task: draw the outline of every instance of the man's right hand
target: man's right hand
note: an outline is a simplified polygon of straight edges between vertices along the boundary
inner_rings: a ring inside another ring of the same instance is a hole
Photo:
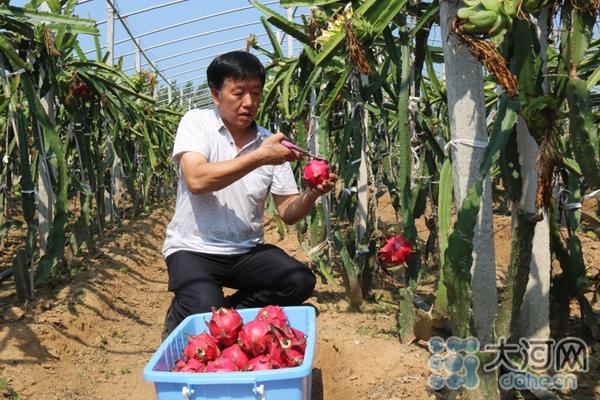
[[[296,151],[289,149],[280,142],[288,138],[282,133],[277,133],[265,139],[257,151],[261,152],[261,158],[265,165],[277,165],[282,164],[287,161],[294,161],[302,159],[302,154]]]

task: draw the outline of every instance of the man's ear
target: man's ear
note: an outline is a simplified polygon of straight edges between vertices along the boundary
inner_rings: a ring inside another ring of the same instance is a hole
[[[220,92],[213,88],[210,89],[212,99],[215,105],[218,106],[220,105],[221,98],[220,96]]]

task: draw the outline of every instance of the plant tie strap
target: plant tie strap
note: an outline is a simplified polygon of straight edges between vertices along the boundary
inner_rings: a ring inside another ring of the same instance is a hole
[[[410,112],[415,113],[418,109],[418,104],[421,98],[413,96],[409,96],[408,109]]]
[[[35,198],[39,199],[40,197],[40,195],[38,191],[34,189],[30,189],[32,190],[21,190],[21,194],[34,194]]]
[[[313,254],[320,253],[329,245],[329,241],[330,240],[326,239],[314,247],[313,247],[308,250],[307,253],[308,256],[312,256]]]
[[[568,203],[568,198],[570,191],[567,189],[561,188],[558,193],[559,207],[564,210],[574,210],[579,209],[583,206],[581,202],[574,202]]]
[[[479,148],[486,148],[488,144],[488,142],[487,141],[483,141],[467,139],[455,139],[450,141],[445,145],[444,150],[444,154],[448,154],[450,146],[454,146],[456,149],[458,146],[458,144],[460,144],[472,147]]]
[[[583,200],[594,199],[595,199],[598,201],[600,201],[600,189],[596,189],[598,190],[595,190],[590,193],[586,194],[583,198]]]
[[[343,188],[343,192],[347,195],[351,195],[353,192],[357,192],[357,188],[355,187],[350,187],[348,188]]]
[[[2,71],[0,71],[0,77],[8,78],[12,76],[16,76],[21,74],[25,72],[26,70],[22,68],[16,71],[7,73],[6,70]]]
[[[357,108],[365,106],[363,102],[358,102],[352,107],[351,114],[353,117],[355,113],[357,109]]]

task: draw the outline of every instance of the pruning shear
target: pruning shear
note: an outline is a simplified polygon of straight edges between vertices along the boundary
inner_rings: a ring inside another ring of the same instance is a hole
[[[303,149],[297,145],[285,139],[281,141],[281,144],[289,149],[300,152],[300,153],[313,159],[319,160],[322,161],[326,161],[326,160],[309,152],[308,151]]]

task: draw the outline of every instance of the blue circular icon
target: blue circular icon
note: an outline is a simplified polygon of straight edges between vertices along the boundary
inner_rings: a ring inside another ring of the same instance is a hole
[[[464,345],[465,341],[461,338],[454,336],[452,336],[447,340],[446,345],[449,351],[455,352],[459,352],[464,350]]]
[[[446,384],[446,380],[443,376],[435,374],[431,374],[429,378],[429,384],[433,390],[439,390],[443,389]]]
[[[429,368],[433,371],[440,371],[444,369],[444,363],[442,358],[439,354],[435,354],[429,357]]]
[[[454,390],[458,389],[459,388],[464,384],[464,380],[462,376],[457,374],[449,374],[446,380],[446,385],[449,389]]]
[[[444,359],[444,365],[448,371],[452,373],[456,373],[460,372],[463,368],[463,358],[464,357],[459,354],[448,354]]]
[[[479,351],[480,349],[480,343],[478,339],[474,337],[469,337],[465,339],[464,347],[464,351],[469,354],[473,354]]]
[[[430,338],[428,342],[428,348],[431,353],[436,354],[442,353],[445,349],[446,347],[445,342],[442,338],[435,336],[431,338]]]

